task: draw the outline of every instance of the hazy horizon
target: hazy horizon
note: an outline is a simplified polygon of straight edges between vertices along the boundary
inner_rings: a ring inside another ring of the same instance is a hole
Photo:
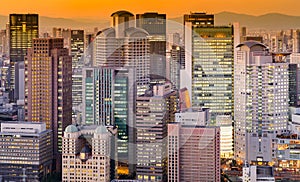
[[[300,16],[300,12],[298,9],[300,1],[294,0],[285,0],[283,5],[283,0],[266,0],[264,1],[254,0],[249,4],[245,4],[245,1],[229,0],[191,0],[187,2],[179,0],[152,0],[151,2],[142,0],[123,0],[125,1],[118,0],[114,1],[108,0],[87,0],[83,2],[80,0],[66,0],[62,1],[58,0],[46,0],[40,1],[32,0],[13,2],[9,0],[1,0],[0,14],[4,16],[14,13],[36,13],[42,16],[57,18],[82,19],[88,20],[103,19],[108,19],[113,12],[120,10],[126,10],[135,14],[147,12],[158,12],[167,14],[169,18],[175,18],[191,12],[204,12],[214,14],[220,13],[225,11],[240,14],[245,14],[254,16],[258,16],[271,13],[278,13],[293,16]]]

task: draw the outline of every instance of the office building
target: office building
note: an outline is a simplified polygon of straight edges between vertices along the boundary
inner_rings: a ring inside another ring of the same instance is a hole
[[[234,118],[235,122],[234,143],[235,158],[240,162],[248,162],[260,160],[263,161],[269,161],[275,154],[271,144],[276,135],[279,134],[287,129],[288,114],[288,104],[289,100],[288,89],[289,80],[288,69],[288,63],[284,62],[280,55],[273,54],[268,51],[266,46],[258,42],[252,41],[245,42],[237,46],[239,49],[234,67],[234,96]],[[251,142],[251,146],[255,145],[253,149],[247,145]],[[256,146],[253,142],[258,144]],[[269,145],[262,145],[266,143]]]
[[[300,167],[300,137],[298,133],[284,133],[276,136],[276,147],[275,166],[281,169],[288,169],[293,171],[297,171]]]
[[[136,172],[138,180],[149,181],[167,181],[167,139],[166,141],[167,133],[167,123],[174,122],[175,118],[176,106],[176,97],[177,93],[171,89],[171,83],[166,83],[168,84],[155,85],[152,90],[147,91],[144,95],[137,97],[136,110],[136,134],[137,132],[136,146],[137,172]]]
[[[185,59],[185,69],[180,71],[180,88],[186,87],[189,93],[193,107],[201,107],[210,108],[211,112],[211,119],[214,124],[217,115],[232,115],[233,111],[233,71],[234,49],[233,26],[214,26],[214,15],[211,15],[203,13],[194,13],[184,16],[184,23]]]
[[[289,105],[292,106],[296,107],[300,105],[300,54],[298,53],[292,53],[291,55],[290,53],[289,70]]]
[[[233,122],[231,116],[227,115],[219,115],[221,116],[217,116],[216,121],[217,126],[221,127],[220,128],[220,154],[221,158],[227,158],[225,159],[232,158],[233,158],[233,147],[234,143],[233,138]]]
[[[135,170],[135,152],[133,144],[135,143],[135,133],[134,129],[135,123],[135,112],[134,114],[136,97],[135,80],[135,69],[128,67],[117,68],[117,67],[93,67],[89,68],[83,68],[83,121],[85,125],[114,125],[118,127],[118,140],[117,144],[118,154],[118,175],[132,175]]]
[[[293,48],[292,52],[295,53],[300,53],[300,31],[298,28],[296,31],[295,29],[292,33],[293,44]]]
[[[70,44],[71,48],[70,48],[72,59],[72,69],[77,68],[84,65],[82,65],[78,64],[84,62],[81,59],[84,53],[84,30],[71,30],[71,35]]]
[[[176,113],[176,122],[168,124],[168,135],[167,139],[168,143],[168,181],[172,182],[189,181],[214,181],[221,182],[220,165],[220,127],[215,127],[205,126],[205,123],[209,123],[209,114],[208,110],[197,110],[193,109],[193,110],[182,111],[181,113]]]
[[[300,135],[300,108],[290,108],[289,119],[288,127],[288,131],[290,131],[290,132],[295,134]]]
[[[172,45],[170,51],[169,65],[170,69],[169,70],[169,75],[170,73],[169,79],[173,85],[174,89],[180,89],[180,70],[185,68],[182,67],[182,62],[184,62],[184,49],[182,46],[176,45]]]
[[[94,42],[94,52],[93,65],[96,66],[123,67],[134,67],[136,70],[136,83],[137,91],[138,95],[142,94],[148,89],[150,80],[149,78],[150,70],[150,57],[149,36],[148,32],[140,28],[135,28],[134,14],[126,11],[118,11],[111,15],[112,19],[111,23],[112,27],[99,32]]]
[[[52,153],[53,144],[52,131],[47,129],[45,123],[17,122],[1,122],[0,143],[0,176],[1,180],[6,181],[41,181],[48,175],[52,172],[52,167],[53,151]]]
[[[65,182],[83,182],[88,181],[105,182],[109,182],[111,178],[110,175],[111,146],[111,134],[105,126],[101,125],[87,126],[83,126],[77,127],[73,125],[69,125],[65,130],[63,139],[62,162],[62,181]]]
[[[8,57],[9,55],[9,45],[8,41],[9,42],[8,38],[7,34],[8,36],[8,32],[5,28],[4,30],[1,30],[0,33],[0,54],[5,57]]]
[[[275,182],[274,171],[273,167],[271,166],[259,166],[253,165],[247,166],[243,167],[243,175],[242,177],[243,181],[248,182],[264,182],[266,181]]]
[[[60,158],[58,154],[61,152],[62,136],[62,132],[72,121],[72,65],[72,61],[67,49],[63,47],[63,38],[38,38],[33,40],[33,47],[28,50],[28,54],[25,58],[25,104],[26,120],[34,122],[42,122],[46,123],[46,128],[53,130],[54,148],[54,154],[58,160]]]
[[[82,102],[82,68],[84,65],[84,38],[84,30],[71,30],[70,48],[72,59],[72,106],[74,107],[79,106]]]
[[[1,88],[7,90],[9,90],[10,86],[9,88],[9,76],[10,72],[9,74],[10,68],[9,69],[10,64],[10,60],[9,59],[5,59],[0,62],[1,64],[0,70],[1,80]]]
[[[25,98],[25,68],[24,61],[20,61],[20,62],[15,63],[15,84],[14,95],[16,99],[20,100],[24,100]]]
[[[34,38],[38,38],[39,34],[39,21],[38,14],[10,14],[9,17],[9,38],[10,42],[9,43],[10,49],[9,54],[10,52],[10,70],[9,74],[10,80],[9,86],[10,85],[11,94],[13,95],[15,87],[15,80],[14,82],[15,76],[15,72],[14,66],[15,68],[15,63],[19,62],[24,61],[24,57],[26,56],[28,48],[32,47],[32,42]],[[14,100],[18,99],[18,95],[10,98]]]
[[[69,50],[70,55],[71,53],[70,47],[71,45],[71,29],[67,28],[68,29],[54,27],[52,30],[52,34],[53,38],[63,38],[64,40],[64,48],[68,48]]]
[[[166,14],[160,14],[153,12],[146,12],[148,13],[141,14],[137,14],[136,17],[136,26],[137,28],[141,28],[145,30],[149,33],[150,55],[150,76],[152,81],[161,80],[165,80],[166,78]]]

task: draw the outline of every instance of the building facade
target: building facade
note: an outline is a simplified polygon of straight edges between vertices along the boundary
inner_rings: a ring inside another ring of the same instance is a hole
[[[132,175],[135,170],[135,151],[133,146],[135,142],[135,137],[136,135],[134,131],[135,121],[135,115],[134,113],[136,96],[135,79],[135,69],[128,67],[116,68],[118,67],[92,67],[92,68],[83,68],[83,120],[85,125],[97,124],[100,125],[114,125],[118,127],[118,140],[117,144],[118,154],[118,174],[123,175]]]
[[[276,134],[279,134],[287,129],[288,113],[288,104],[289,100],[288,89],[289,80],[288,69],[288,63],[281,61],[277,61],[276,56],[269,53],[266,46],[258,42],[252,41],[241,43],[238,47],[240,49],[237,53],[237,58],[235,61],[234,81],[235,86],[234,95],[235,95],[234,104],[235,112],[234,110],[235,130],[234,136],[235,142],[235,159],[242,161],[240,162],[261,160],[266,161],[272,158],[275,154],[271,144],[263,145],[264,142],[271,141],[275,138]],[[256,147],[249,149],[252,147],[246,145],[251,141],[258,141]],[[264,155],[267,159],[263,157]]]
[[[233,79],[234,47],[233,26],[214,26],[214,16],[203,13],[192,13],[192,14],[184,16],[185,24],[184,30],[185,52],[185,69],[181,70],[180,81],[180,89],[185,87],[188,89],[191,99],[193,107],[203,107],[210,108],[212,122],[215,122],[216,116],[219,115],[232,115],[233,111]]]
[[[33,181],[37,182],[43,179],[52,172],[52,164],[53,154],[52,150],[53,146],[53,142],[52,131],[46,128],[45,123],[17,122],[1,122],[0,143],[0,176],[1,180],[8,181]]]
[[[122,67],[134,67],[136,70],[136,80],[137,94],[139,95],[144,93],[144,91],[148,89],[150,80],[149,76],[150,74],[150,57],[149,36],[148,32],[144,30],[139,28],[135,28],[134,14],[126,11],[119,11],[111,14],[112,20],[112,28],[105,29],[99,33],[95,39],[94,46],[94,55],[93,62],[94,66]]]
[[[33,47],[28,50],[28,54],[25,58],[25,104],[26,120],[34,122],[45,122],[47,129],[51,129],[53,132],[54,146],[54,153],[56,160],[60,159],[58,154],[61,152],[62,136],[62,132],[65,128],[67,126],[72,123],[72,67],[72,61],[67,49],[63,47],[63,38],[39,38],[37,39],[33,39]]]
[[[111,135],[105,126],[96,126],[86,127],[82,126],[78,128],[73,125],[69,125],[64,132],[63,142],[62,161],[62,181],[65,182],[83,182],[88,181],[105,182],[109,182],[111,178],[110,179],[111,141]]]
[[[79,106],[82,102],[82,68],[84,65],[84,56],[85,46],[84,48],[85,43],[85,39],[84,30],[71,30],[70,47],[71,54],[72,58],[72,106],[74,107]],[[75,110],[80,110],[78,109],[77,109]]]
[[[168,124],[168,138],[167,136],[168,144],[168,181],[172,182],[189,181],[221,181],[220,166],[220,127],[209,127],[204,125],[209,122],[209,115],[208,110],[187,110],[187,112],[176,113],[176,122]]]
[[[171,84],[163,84],[161,85],[155,85],[152,91],[148,91],[143,95],[137,97],[136,110],[136,129],[137,137],[136,141],[137,177],[138,180],[151,181],[167,181],[167,123],[174,122],[175,118],[176,106],[176,92],[171,89]]]
[[[152,12],[151,13],[137,14],[136,17],[136,26],[137,28],[141,28],[145,30],[149,33],[150,55],[150,76],[152,81],[159,80],[165,80],[166,76],[166,14],[160,14]]]
[[[31,47],[34,38],[38,38],[39,34],[39,19],[38,14],[10,14],[9,17],[9,42],[10,50],[9,48],[10,58],[10,70],[9,75],[10,79],[10,83],[9,83],[11,91],[13,92],[15,88],[15,73],[14,66],[15,68],[15,63],[23,61],[27,53],[27,49]],[[14,95],[13,99],[18,99],[18,95]]]

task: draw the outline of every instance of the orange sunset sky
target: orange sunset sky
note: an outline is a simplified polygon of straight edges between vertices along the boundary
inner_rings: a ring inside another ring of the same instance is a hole
[[[142,13],[152,11],[156,11],[160,13],[166,13],[168,17],[177,17],[182,15],[191,11],[196,12],[194,11],[212,13],[216,13],[224,11],[254,15],[260,15],[268,13],[281,13],[291,15],[300,16],[300,0],[250,0],[252,1],[244,0],[0,0],[0,15],[7,15],[11,13],[37,13],[43,16],[55,17],[74,18],[104,19],[109,18],[110,14],[118,10],[127,10],[135,14],[138,13]]]

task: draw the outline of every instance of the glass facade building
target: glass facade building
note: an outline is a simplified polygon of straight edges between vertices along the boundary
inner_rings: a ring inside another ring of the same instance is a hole
[[[72,58],[72,106],[74,107],[80,105],[82,102],[82,68],[84,65],[83,54],[84,56],[84,30],[71,30],[70,47],[71,54]]]
[[[118,174],[127,175],[134,171],[134,164],[135,154],[133,145],[135,140],[134,126],[135,118],[133,112],[135,104],[136,88],[134,84],[135,78],[135,71],[131,68],[123,68],[96,67],[92,68],[83,68],[83,86],[84,90],[83,97],[83,118],[84,124],[89,125],[95,124],[100,125],[115,125],[118,129],[118,140],[117,144],[118,154]]]
[[[212,118],[214,121],[217,115],[231,115],[233,112],[233,59],[233,27],[200,27],[193,29],[193,43],[192,53],[193,57],[192,68],[192,96],[193,106],[210,108]]]
[[[38,38],[39,34],[39,19],[38,14],[10,14],[9,17],[9,30],[10,60],[10,64],[9,81],[10,89],[14,90],[15,88],[15,71],[14,67],[16,62],[19,62],[24,61],[24,57],[26,56],[28,48],[32,47],[32,39],[34,38]],[[14,100],[18,98],[17,94],[14,98]]]
[[[185,15],[185,70],[181,70],[181,80],[180,87],[182,88],[186,87],[188,89],[193,107],[200,107],[209,108],[211,111],[211,119],[214,123],[217,115],[233,115],[233,73],[234,51],[234,47],[233,26],[213,26],[214,22],[213,15],[208,15],[204,13],[193,13],[190,15]]]
[[[145,13],[143,14],[137,14],[136,17],[136,27],[141,28],[145,30],[149,33],[150,53],[150,72],[151,80],[163,79],[163,81],[166,77],[166,14],[150,13]]]

